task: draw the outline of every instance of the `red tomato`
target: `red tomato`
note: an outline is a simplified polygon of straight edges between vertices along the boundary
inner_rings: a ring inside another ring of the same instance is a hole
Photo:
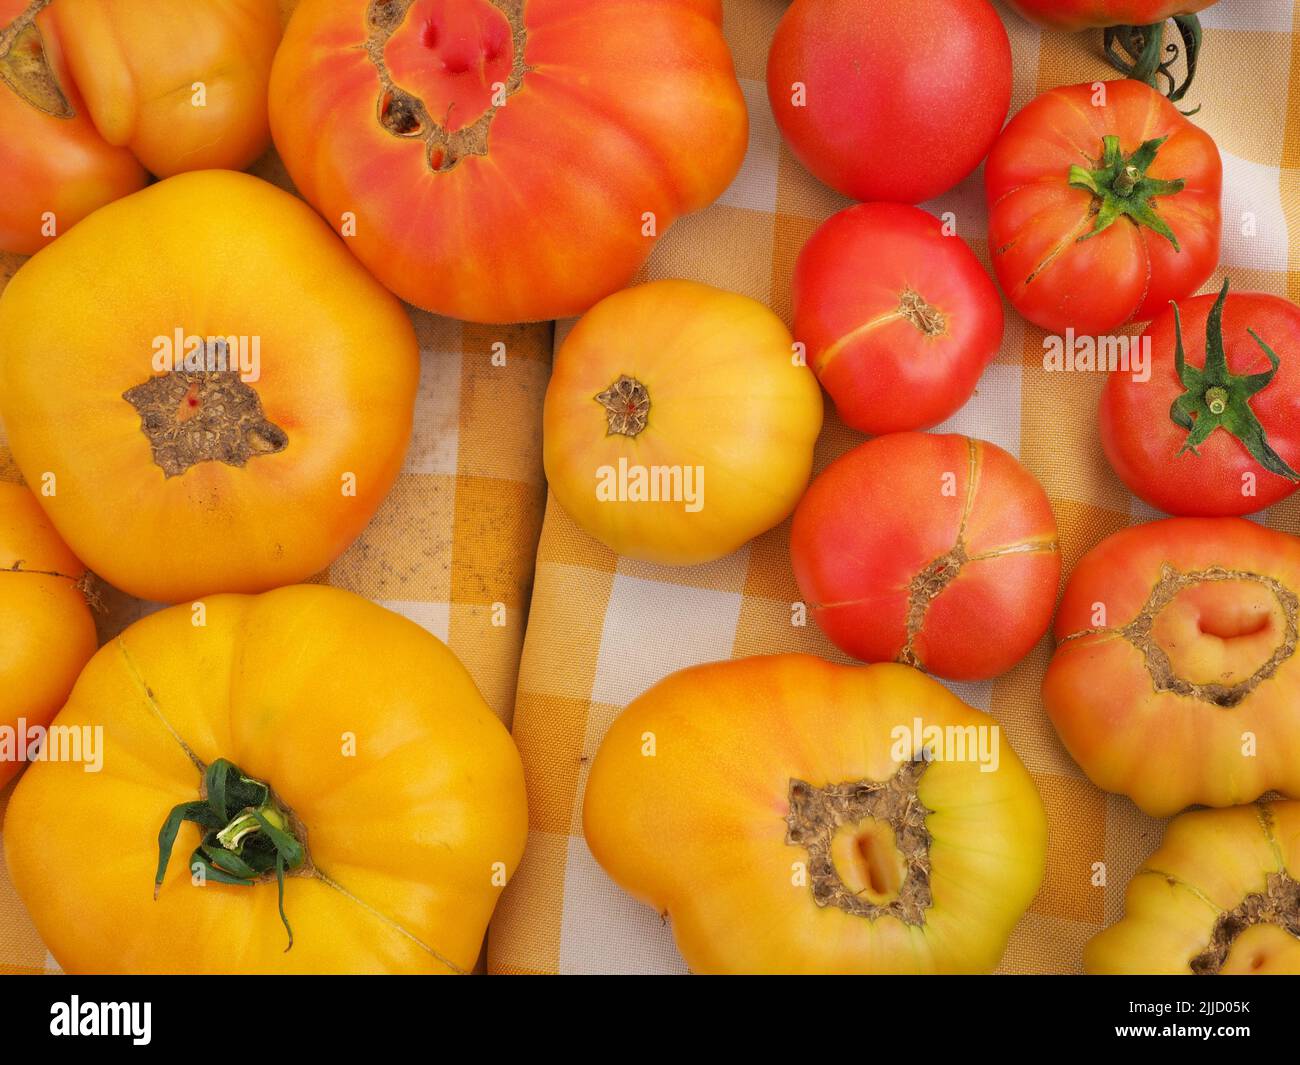
[[[986,0],[794,0],[775,32],[767,67],[768,91],[776,122],[796,157],[820,180],[853,199],[917,203],[938,196],[968,176],[986,155],[1008,113],[1012,77],[1010,44],[1000,17]]]
[[[292,17],[271,73],[270,114],[273,138],[298,189],[345,237],[358,258],[391,290],[416,306],[459,318],[487,322],[545,320],[576,315],[628,284],[664,231],[681,215],[704,208],[723,193],[739,169],[747,146],[747,111],[721,27],[721,0],[683,0],[576,2],[572,0],[301,0]]]
[[[833,216],[812,235],[799,256],[793,279],[795,338],[806,345],[808,361],[835,402],[842,420],[857,429],[873,435],[934,426],[952,415],[971,397],[981,373],[1000,347],[1004,324],[1001,300],[994,285],[966,243],[957,235],[946,236],[940,221],[924,211],[907,205],[879,203],[854,206]]]
[[[1189,122],[1164,96],[1141,82],[1124,80],[1051,89],[1028,105],[1006,127],[989,156],[985,170],[990,245],[995,274],[1012,304],[1030,321],[1049,331],[1101,335],[1133,320],[1149,320],[1172,300],[1188,297],[1211,275],[1219,260],[1222,163],[1213,139]]]
[[[864,661],[900,661],[952,679],[983,679],[1003,673],[1023,658],[1045,633],[1052,616],[1061,569],[1056,524],[1045,493],[1032,474],[1006,452],[992,444],[961,436],[900,432],[871,440],[841,457],[816,478],[794,514],[791,558],[800,591],[821,628],[844,651]]]
[[[1158,317],[1143,336],[1151,351],[1150,380],[1136,380],[1132,373],[1112,373],[1100,404],[1101,439],[1108,459],[1126,485],[1148,503],[1170,514],[1194,516],[1236,516],[1263,509],[1291,495],[1300,485],[1300,310],[1284,298],[1256,293],[1227,296],[1227,281],[1218,297],[1203,295],[1183,302]],[[1179,366],[1179,349],[1185,352],[1184,366]]]
[[[1162,22],[1176,15],[1198,12],[1214,4],[1218,0],[1008,0],[1010,6],[1029,19],[1049,28],[1073,31],[1122,25],[1142,26]]]

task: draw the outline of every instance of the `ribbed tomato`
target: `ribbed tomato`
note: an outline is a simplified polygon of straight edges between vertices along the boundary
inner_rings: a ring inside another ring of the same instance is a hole
[[[559,318],[578,314],[630,281],[660,235],[677,218],[716,200],[737,173],[747,145],[747,114],[721,27],[720,0],[603,0],[599,3],[544,0],[302,0],[292,17],[272,73],[270,109],[274,140],[299,190],[346,237],[352,250],[386,286],[413,304],[461,319],[498,322]]]
[[[674,673],[641,695],[613,721],[591,765],[583,809],[583,829],[593,855],[620,886],[672,922],[676,944],[693,971],[706,974],[859,974],[974,973],[996,967],[1012,929],[1035,895],[1043,878],[1047,828],[1043,805],[1030,776],[995,722],[914,669],[892,664],[850,667],[794,653],[707,664]]]
[[[1043,702],[1068,751],[1094,783],[1105,790],[1125,794],[1151,816],[1168,816],[1192,804],[1222,806],[1250,802],[1271,789],[1300,797],[1300,662],[1296,652],[1300,607],[1300,540],[1241,518],[1173,518],[1123,530],[1102,542],[1079,562],[1066,588],[1055,626],[1058,647],[1043,681]]]
[[[1149,320],[1170,302],[1192,295],[1219,264],[1222,161],[1213,140],[1184,117],[1167,99],[1140,81],[1122,80],[1056,88],[1037,98],[1012,119],[991,151],[984,172],[989,213],[989,242],[995,273],[1010,302],[1031,322],[1049,331],[1097,335],[1109,333],[1127,322]]]
[[[0,198],[0,249],[31,254],[98,207],[144,186],[150,172],[162,176],[206,168],[244,168],[264,151],[269,140],[265,95],[272,59],[280,34],[280,15],[273,0],[0,0],[0,127],[3,131],[4,196]]]
[[[1089,973],[1108,975],[1300,975],[1300,802],[1270,802],[1217,810],[1194,810],[1172,820],[1157,851],[1143,863],[1126,888],[1124,918],[1094,937],[1084,948],[1084,966]]]
[[[22,775],[5,812],[3,843],[9,876],[54,957],[71,973],[446,973],[472,970],[497,898],[520,862],[528,826],[524,778],[518,750],[450,649],[421,627],[352,593],[324,586],[293,586],[255,597],[222,595],[152,614],[127,629],[91,659],[54,724],[85,739],[67,757],[38,762]],[[98,766],[75,754],[94,749]]]

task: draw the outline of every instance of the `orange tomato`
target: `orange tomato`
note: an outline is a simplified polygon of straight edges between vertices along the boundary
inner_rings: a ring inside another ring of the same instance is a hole
[[[811,369],[796,362],[790,333],[774,312],[753,300],[691,281],[656,281],[607,297],[578,322],[557,353],[544,407],[544,464],[552,493],[578,524],[618,554],[662,564],[697,564],[723,557],[788,517],[806,486],[823,414],[821,394]]]
[[[893,664],[847,668],[801,654],[717,663],[683,670],[660,682],[629,705],[610,727],[591,766],[583,807],[584,834],[593,854],[618,885],[671,921],[678,949],[693,971],[701,973],[889,973],[978,972],[992,969],[1044,876],[1047,820],[1033,782],[995,723],[916,670]]]
[[[270,140],[265,96],[271,64],[281,31],[276,0],[55,0],[0,0],[0,126],[4,127],[3,163],[13,179],[0,206],[0,249],[31,254],[98,207],[145,185],[150,171],[159,176],[206,168],[243,168],[261,155]]]
[[[899,433],[878,437],[841,456],[816,478],[796,510],[791,533],[792,562],[799,588],[815,620],[837,646],[857,658],[875,662],[900,661],[952,679],[985,679],[1005,672],[1022,659],[1044,635],[1050,623],[1061,571],[1056,524],[1046,494],[1033,475],[1008,453],[986,442],[957,435]]]
[[[1145,861],[1126,888],[1124,918],[1092,939],[1083,950],[1086,971],[1097,974],[1206,974],[1241,975],[1300,974],[1300,806],[1300,802],[1275,802],[1216,810],[1197,810],[1182,814],[1169,824],[1160,848]]]
[[[220,973],[465,972],[473,967],[500,890],[518,867],[528,827],[523,772],[514,744],[451,651],[421,627],[348,592],[321,586],[296,586],[255,597],[224,595],[163,611],[136,623],[94,656],[54,723],[95,752],[97,770],[89,759],[38,762],[23,776],[9,803],[3,834],[8,871],[42,938],[63,968],[74,973]]]
[[[348,245],[387,287],[417,306],[463,319],[496,322],[552,319],[577,315],[630,281],[661,235],[678,217],[715,201],[737,173],[747,145],[747,112],[721,28],[721,0],[606,0],[600,3],[542,0],[508,4],[485,0],[304,0],[295,10],[273,68],[269,109],[275,142],[300,192],[348,237]]]
[[[0,407],[15,460],[64,539],[95,573],[135,596],[173,602],[217,591],[258,591],[307,578],[327,567],[362,530],[398,474],[409,438],[418,374],[418,349],[411,322],[399,303],[365,272],[304,203],[260,180],[230,171],[207,171],[173,177],[102,209],[21,267],[0,298]]]
[[[32,753],[28,746],[61,707],[82,668],[97,647],[96,629],[83,588],[85,568],[57,535],[31,493],[20,485],[0,483],[0,789],[19,771],[24,756]]]
[[[1300,607],[1300,540],[1237,518],[1177,518],[1125,529],[1102,542],[1081,560],[1067,584],[1056,623],[1058,646],[1042,685],[1046,709],[1070,754],[1099,788],[1125,794],[1152,816],[1168,816],[1192,804],[1223,806],[1250,802],[1271,789],[1300,797],[1300,662],[1295,654]]]

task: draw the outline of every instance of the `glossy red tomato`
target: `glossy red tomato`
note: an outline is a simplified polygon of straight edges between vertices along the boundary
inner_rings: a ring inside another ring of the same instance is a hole
[[[1135,80],[1054,88],[1028,105],[1009,122],[989,156],[985,170],[990,246],[995,274],[1011,302],[1029,321],[1049,331],[1097,335],[1109,333],[1129,321],[1147,321],[1173,301],[1193,294],[1219,263],[1222,162],[1212,138],[1188,121],[1162,94]]]
[[[1151,351],[1150,380],[1128,373],[1112,373],[1099,405],[1101,436],[1106,455],[1124,483],[1146,502],[1172,515],[1229,516],[1251,513],[1281,501],[1300,486],[1300,308],[1283,298],[1257,293],[1227,295],[1227,281],[1220,296],[1204,295],[1185,301],[1156,318],[1142,339]]]
[[[1005,27],[987,0],[794,0],[776,30],[767,65],[768,91],[776,122],[795,156],[820,180],[853,199],[917,203],[940,195],[969,175],[987,154],[1006,116],[1011,96],[1011,53]]]
[[[934,426],[952,415],[969,399],[983,370],[1000,347],[1004,326],[1002,304],[996,288],[968,246],[957,234],[948,235],[937,218],[917,208],[901,204],[878,203],[857,205],[833,216],[812,235],[797,260],[793,284],[795,338],[806,345],[808,361],[835,402],[841,418],[852,427],[872,435]]]
[[[1008,0],[1009,5],[1027,18],[1049,28],[1073,31],[1122,25],[1142,26],[1161,22],[1176,15],[1195,13],[1213,5],[1218,0]]]
[[[1005,451],[989,443],[957,435],[901,433],[878,437],[845,454],[816,478],[794,514],[791,543],[792,563],[800,591],[819,626],[844,651],[867,662],[900,661],[951,679],[983,679],[1003,673],[1023,658],[1045,633],[1052,617],[1061,568],[1056,525],[1046,494],[1033,475]]]

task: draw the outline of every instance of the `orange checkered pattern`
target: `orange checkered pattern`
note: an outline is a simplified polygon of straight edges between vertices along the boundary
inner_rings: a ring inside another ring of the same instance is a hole
[[[718,563],[691,569],[660,568],[617,558],[577,527],[552,498],[546,508],[514,724],[529,779],[531,836],[524,864],[502,900],[490,937],[489,969],[497,973],[685,972],[668,924],[620,891],[594,862],[582,838],[580,816],[586,770],[610,722],[626,703],[669,672],[699,662],[795,649],[845,661],[814,626],[792,628],[791,604],[799,599],[788,556],[789,522]],[[1204,106],[1194,120],[1215,137],[1225,161],[1223,266],[1238,291],[1254,289],[1300,298],[1300,5],[1291,0],[1224,0],[1204,13],[1205,45],[1198,80],[1183,107]],[[1163,824],[1140,814],[1128,799],[1099,792],[1065,753],[1042,709],[1039,688],[1052,648],[1047,638],[1015,670],[988,683],[950,685],[966,701],[993,714],[1035,779],[1049,817],[1048,871],[1042,889],[1012,937],[1001,969],[1021,973],[1078,972],[1083,942],[1121,914],[1124,885],[1157,843]],[[778,0],[729,0],[725,26],[750,108],[752,137],[743,172],[716,206],[675,226],[652,257],[646,276],[692,278],[750,295],[790,320],[790,278],[800,245],[823,219],[848,204],[805,173],[779,140],[763,84],[768,42],[787,5]],[[1066,573],[1086,550],[1121,527],[1158,516],[1129,495],[1102,455],[1095,425],[1101,374],[1044,372],[1043,335],[1008,307],[1006,341],[969,405],[940,429],[982,437],[1017,455],[1045,484],[1060,525]],[[1000,9],[1012,40],[1016,74],[1012,112],[1051,87],[1115,76],[1099,57],[1101,36],[1043,33],[1006,9]],[[956,213],[958,231],[988,265],[982,176],[977,174],[926,208]],[[818,469],[863,438],[830,417],[818,448]],[[1300,534],[1300,495],[1258,520]],[[1093,886],[1094,862],[1105,862],[1107,884]],[[1205,288],[1218,290],[1222,271]]]

